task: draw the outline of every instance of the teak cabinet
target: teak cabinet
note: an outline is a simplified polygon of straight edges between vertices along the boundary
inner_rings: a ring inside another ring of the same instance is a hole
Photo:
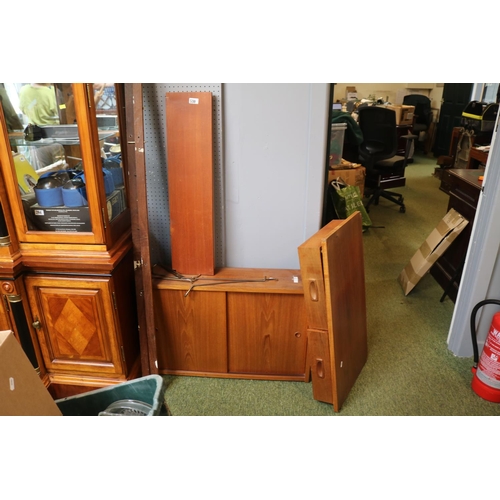
[[[48,386],[98,387],[121,382],[139,374],[139,344],[136,314],[127,164],[126,125],[123,84],[5,84],[0,84],[2,107],[0,114],[0,171],[3,182],[0,191],[0,201],[5,224],[0,224],[0,232],[8,233],[6,243],[0,238],[0,266],[4,310],[16,295],[22,304],[22,314],[16,313],[12,326],[18,337],[20,330],[31,339],[41,375]],[[2,311],[3,322],[12,317],[7,311]]]
[[[299,271],[279,269],[221,268],[211,277],[204,277],[194,282],[178,279],[170,273],[157,271],[154,283],[154,305],[159,367],[160,373],[223,377],[280,380],[305,380],[306,332],[307,328],[302,288]]]
[[[332,221],[298,247],[300,270],[221,268],[213,276],[189,277],[161,269],[156,270],[153,289],[159,373],[168,374],[277,380],[312,381],[314,399],[334,405],[334,411],[339,412],[367,359],[367,326],[361,214],[357,212],[347,219]]]

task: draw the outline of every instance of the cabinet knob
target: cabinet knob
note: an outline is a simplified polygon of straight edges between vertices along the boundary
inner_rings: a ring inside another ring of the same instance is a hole
[[[36,330],[37,328],[37,330],[41,328],[41,324],[39,320],[37,318],[36,321],[33,322],[32,325]]]

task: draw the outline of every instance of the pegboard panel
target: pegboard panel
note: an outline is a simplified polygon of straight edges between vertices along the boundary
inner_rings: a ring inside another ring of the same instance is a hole
[[[165,267],[171,267],[170,219],[168,198],[166,140],[166,92],[211,92],[213,97],[213,121],[214,211],[215,233],[215,261],[217,267],[223,267],[225,263],[225,233],[223,169],[222,146],[222,108],[221,84],[193,83],[170,84],[166,83],[143,84],[144,130],[145,146],[149,229],[150,235],[151,260],[152,264],[160,264]]]

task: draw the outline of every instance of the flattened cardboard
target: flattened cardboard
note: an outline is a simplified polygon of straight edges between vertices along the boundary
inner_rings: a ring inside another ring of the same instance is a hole
[[[468,222],[462,215],[452,208],[432,231],[425,241],[413,256],[410,261],[405,267],[398,278],[406,296],[429,270],[432,266],[444,253],[451,244],[464,229]]]
[[[11,331],[0,331],[0,415],[5,416],[62,416],[61,412],[46,388]]]

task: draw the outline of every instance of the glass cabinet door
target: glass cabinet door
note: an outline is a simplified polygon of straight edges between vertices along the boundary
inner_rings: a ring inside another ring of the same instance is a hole
[[[110,83],[84,84],[59,83],[0,83],[0,92],[4,121],[0,131],[3,136],[0,157],[14,217],[17,225],[19,240],[24,242],[103,243],[110,239],[113,224],[127,210],[123,170],[117,84]]]

